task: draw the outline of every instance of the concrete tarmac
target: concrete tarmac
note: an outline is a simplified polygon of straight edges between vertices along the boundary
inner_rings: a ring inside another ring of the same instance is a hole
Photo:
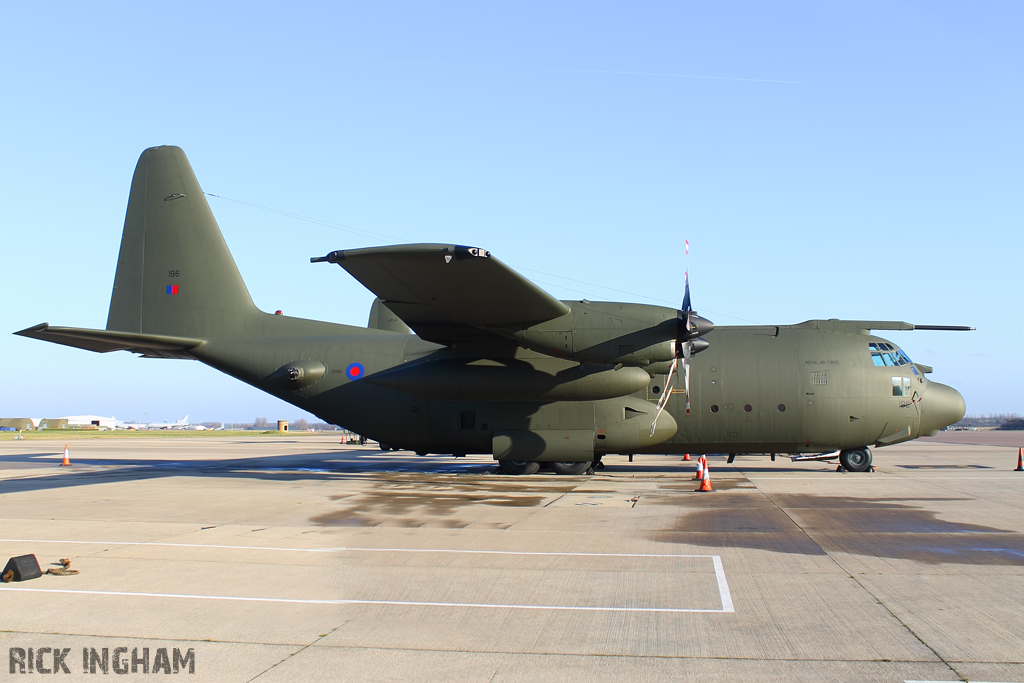
[[[346,680],[369,681],[654,681],[697,678],[709,681],[1024,681],[1024,472],[1016,472],[1016,446],[945,435],[875,451],[876,473],[843,474],[829,464],[750,456],[709,458],[713,493],[695,493],[694,465],[674,456],[609,456],[596,476],[503,476],[488,457],[450,458],[343,446],[332,436],[82,439],[71,443],[72,468],[59,468],[64,442],[0,441],[0,558],[34,553],[44,570],[64,556],[82,573],[0,585],[0,653],[9,655],[0,670],[13,679],[33,647],[32,665],[53,666],[52,647],[64,652],[68,680],[101,677],[105,647],[109,676],[126,669],[128,681],[171,668],[177,647],[179,675],[191,680],[242,681]]]

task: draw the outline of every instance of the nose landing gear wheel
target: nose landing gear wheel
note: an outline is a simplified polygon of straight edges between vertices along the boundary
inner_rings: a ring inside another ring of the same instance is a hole
[[[499,460],[498,465],[502,472],[509,475],[527,475],[536,473],[540,467],[539,463],[530,461],[521,461]]]
[[[577,475],[582,474],[590,468],[592,463],[587,460],[582,462],[550,462],[550,469],[557,474],[564,475]]]
[[[851,472],[862,472],[866,471],[871,467],[872,459],[872,455],[869,448],[862,448],[843,450],[840,454],[840,462],[843,468]]]

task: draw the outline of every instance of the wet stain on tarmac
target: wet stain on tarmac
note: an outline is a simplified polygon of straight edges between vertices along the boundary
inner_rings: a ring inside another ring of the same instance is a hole
[[[756,490],[756,487],[744,478],[739,479],[735,478],[718,478],[712,477],[710,481],[713,491],[729,491],[739,489],[743,489]],[[681,493],[693,492],[699,487],[701,482],[698,480],[688,480],[690,481],[668,484],[663,484],[659,486],[659,490],[683,492]]]
[[[820,547],[829,552],[843,552],[855,554],[917,561],[929,565],[944,563],[978,565],[1024,566],[1024,534],[997,531],[981,536],[972,533],[888,534],[827,535],[818,539]]]
[[[480,482],[461,477],[442,477],[422,475],[409,475],[376,482],[369,491],[353,495],[333,496],[331,500],[345,500],[349,505],[342,509],[309,518],[314,524],[330,526],[374,526],[384,523],[415,527],[427,524],[449,528],[462,528],[473,522],[453,518],[456,513],[466,507],[479,505],[512,508],[527,508],[540,506],[546,498],[572,490],[572,485],[550,486],[500,484],[496,486],[494,481]]]
[[[575,490],[576,483],[539,482],[535,480],[519,481],[502,481],[487,477],[472,477],[464,475],[440,476],[433,474],[402,474],[374,480],[374,488],[379,490],[400,491],[398,490],[472,492],[482,495],[492,494],[497,492],[515,494],[536,493],[546,495],[555,495]]]
[[[847,553],[865,556],[913,560],[927,564],[951,563],[981,565],[1024,565],[1024,534],[996,528],[938,519],[935,512],[920,507],[920,503],[968,500],[961,498],[885,498],[875,499],[788,494],[774,496],[771,500],[759,492],[755,495],[708,496],[706,505],[694,505],[687,496],[663,496],[657,503],[684,507],[686,511],[676,518],[672,526],[655,533],[655,539],[666,543],[682,543],[715,547],[745,547],[785,553],[820,555],[827,553]]]

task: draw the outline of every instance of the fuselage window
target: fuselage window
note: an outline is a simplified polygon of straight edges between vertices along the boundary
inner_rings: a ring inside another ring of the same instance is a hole
[[[903,387],[903,377],[891,377],[892,385],[892,396],[904,396]]]

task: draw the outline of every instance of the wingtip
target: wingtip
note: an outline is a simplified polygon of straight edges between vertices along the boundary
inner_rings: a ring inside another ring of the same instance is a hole
[[[30,327],[23,330],[17,331],[12,334],[22,336],[27,336],[31,333],[33,333],[45,330],[49,327],[49,323],[45,322]]]
[[[976,327],[941,325],[914,325],[911,327],[915,330],[948,331],[975,331]]]

